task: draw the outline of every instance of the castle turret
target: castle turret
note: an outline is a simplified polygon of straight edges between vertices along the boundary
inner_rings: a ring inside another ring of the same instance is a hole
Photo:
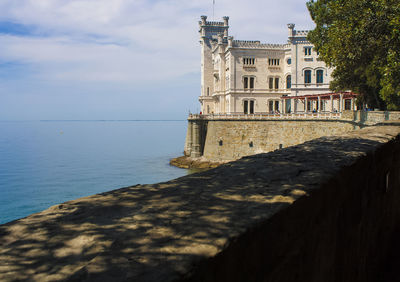
[[[201,23],[202,25],[206,25],[207,16],[203,15],[201,17]]]
[[[229,21],[229,17],[224,17],[222,22],[207,21],[207,16],[201,16],[201,21],[199,21],[200,32],[201,56],[201,75],[202,73],[201,82],[201,96],[200,94],[201,111],[206,114],[211,113],[215,111],[214,106],[212,95],[214,88],[214,78],[213,74],[214,68],[212,56],[212,50],[219,45],[221,45],[227,41],[228,37]]]
[[[228,27],[229,25],[229,17],[228,16],[224,16],[223,18],[224,24],[224,26]]]
[[[288,25],[287,23],[288,30],[288,34],[289,40],[290,38],[295,36],[295,32],[294,30],[295,24],[291,23],[289,23]]]
[[[228,37],[229,20],[229,17],[228,16],[224,16],[223,19],[224,23],[224,27],[227,27],[224,30],[224,38],[227,39]]]

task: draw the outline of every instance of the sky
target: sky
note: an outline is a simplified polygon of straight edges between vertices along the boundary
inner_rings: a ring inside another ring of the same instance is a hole
[[[296,29],[312,29],[314,25],[306,8],[305,0],[216,0],[213,10],[213,0],[5,0],[0,0],[0,120],[95,120],[99,119],[122,120],[145,119],[185,119],[189,112],[198,112],[200,108],[198,97],[200,93],[200,50],[198,24],[201,15],[207,15],[209,20],[222,21],[223,16],[230,16],[230,35],[239,40],[259,40],[266,43],[287,43],[287,23],[296,23]]]

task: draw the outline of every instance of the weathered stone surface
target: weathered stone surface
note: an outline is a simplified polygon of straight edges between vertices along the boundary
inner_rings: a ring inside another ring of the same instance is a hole
[[[184,151],[186,156],[197,156],[193,159],[202,159],[201,163],[209,162],[214,163],[221,163],[236,160],[244,156],[252,155],[260,153],[264,153],[299,144],[317,138],[324,136],[331,136],[347,132],[376,124],[381,122],[394,121],[400,121],[400,112],[392,111],[343,111],[339,119],[333,118],[323,118],[295,119],[292,117],[284,116],[277,118],[265,116],[249,116],[239,119],[233,116],[222,119],[218,116],[189,117],[188,122],[188,127]],[[193,126],[194,122],[198,123],[195,131]]]
[[[0,281],[54,281],[59,280],[82,281],[300,281],[331,282],[335,281],[391,281],[390,270],[396,270],[396,253],[391,253],[389,247],[396,239],[393,235],[400,222],[398,203],[400,199],[400,124],[364,128],[339,137],[325,137],[274,152],[247,157],[204,172],[187,176],[163,183],[129,187],[71,201],[16,221],[0,226]],[[386,261],[388,253],[393,255],[394,260]]]
[[[372,125],[383,122],[388,121],[399,121],[400,119],[400,111],[344,111],[342,114],[342,118],[356,122],[366,125]]]
[[[356,125],[350,122],[338,120],[280,120],[258,121],[208,121],[207,135],[204,147],[204,159],[216,162],[235,160],[245,156],[272,151],[303,143],[310,140],[324,136],[330,136],[350,131],[358,128]]]
[[[194,158],[187,156],[182,156],[180,157],[174,158],[170,160],[170,164],[177,167],[189,169],[193,168],[202,169],[214,168],[226,162],[215,162],[209,161],[204,158]]]

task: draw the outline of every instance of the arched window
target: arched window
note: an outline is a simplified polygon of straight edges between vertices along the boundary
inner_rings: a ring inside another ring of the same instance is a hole
[[[304,73],[304,83],[307,84],[311,83],[311,70],[305,70]]]
[[[318,70],[316,71],[317,79],[317,83],[323,83],[323,70]]]
[[[288,75],[286,79],[286,87],[287,89],[291,89],[291,75]]]

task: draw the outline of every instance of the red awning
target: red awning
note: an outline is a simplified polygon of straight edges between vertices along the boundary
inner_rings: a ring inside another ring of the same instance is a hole
[[[351,92],[336,92],[334,93],[329,93],[313,94],[297,96],[282,96],[282,99],[303,99],[307,98],[309,100],[318,100],[318,97],[325,100],[326,99],[330,99],[331,95],[333,99],[340,99],[340,95],[342,94],[344,99],[354,98],[358,96],[359,94]]]

